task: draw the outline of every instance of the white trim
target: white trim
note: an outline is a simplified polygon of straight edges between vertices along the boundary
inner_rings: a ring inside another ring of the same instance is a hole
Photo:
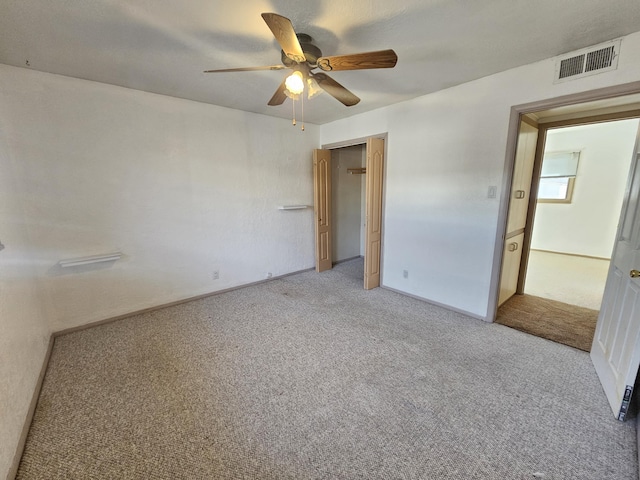
[[[56,331],[52,333],[53,338],[63,335],[90,328],[150,312],[202,299],[221,294],[253,286],[305,272],[314,270],[315,266],[310,268],[304,269],[244,284],[202,294],[184,298],[169,302],[110,317],[101,320],[97,320],[89,323]]]
[[[431,300],[426,298],[405,292],[383,285],[382,284],[380,288],[397,293],[401,295],[409,297],[429,304],[440,308],[467,316],[477,320],[480,320],[488,323],[492,323],[486,318],[481,316],[461,309],[455,308],[451,306],[437,302]]]

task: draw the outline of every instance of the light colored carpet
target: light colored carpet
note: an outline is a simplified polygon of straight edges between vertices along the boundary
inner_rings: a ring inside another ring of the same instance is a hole
[[[590,352],[599,312],[597,311],[544,298],[527,295],[514,295],[498,309],[496,322],[537,336],[577,348],[586,352]]]
[[[19,470],[18,479],[537,479],[638,479],[635,422],[619,423],[614,419],[586,353],[495,324],[488,324],[382,289],[362,290],[362,261],[357,259],[320,274],[309,272],[58,337]]]
[[[606,260],[568,255],[541,251],[531,250],[529,260],[525,285],[525,293],[531,295],[545,298],[594,310],[600,310],[601,303],[610,262]]]

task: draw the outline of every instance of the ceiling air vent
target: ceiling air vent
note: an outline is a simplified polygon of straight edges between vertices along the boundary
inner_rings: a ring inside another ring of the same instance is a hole
[[[612,70],[618,69],[617,68],[621,39],[616,40],[564,55],[557,59],[556,64],[554,83],[558,83]]]

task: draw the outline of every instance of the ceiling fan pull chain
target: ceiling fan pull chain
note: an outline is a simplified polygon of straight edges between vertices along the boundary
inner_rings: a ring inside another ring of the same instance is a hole
[[[301,102],[301,123],[302,121],[301,130],[303,131],[305,130],[304,121],[304,92],[300,94]]]
[[[292,118],[293,116],[292,125],[296,126],[295,111],[295,98],[292,97]]]

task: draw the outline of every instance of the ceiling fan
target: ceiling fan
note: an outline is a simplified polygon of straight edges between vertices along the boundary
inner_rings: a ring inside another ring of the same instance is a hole
[[[271,106],[281,105],[288,96],[301,94],[306,82],[312,90],[315,84],[346,106],[352,106],[361,101],[358,97],[325,73],[331,71],[384,68],[393,68],[397,62],[397,55],[392,49],[347,55],[329,56],[323,56],[321,50],[312,43],[312,39],[309,35],[296,33],[290,20],[283,16],[273,13],[262,13],[262,17],[281,47],[282,65],[206,70],[205,73],[231,72],[292,69],[294,73],[284,79],[268,103]],[[302,84],[300,88],[291,85],[288,81],[291,76],[298,76]],[[318,68],[322,72],[313,72]]]

